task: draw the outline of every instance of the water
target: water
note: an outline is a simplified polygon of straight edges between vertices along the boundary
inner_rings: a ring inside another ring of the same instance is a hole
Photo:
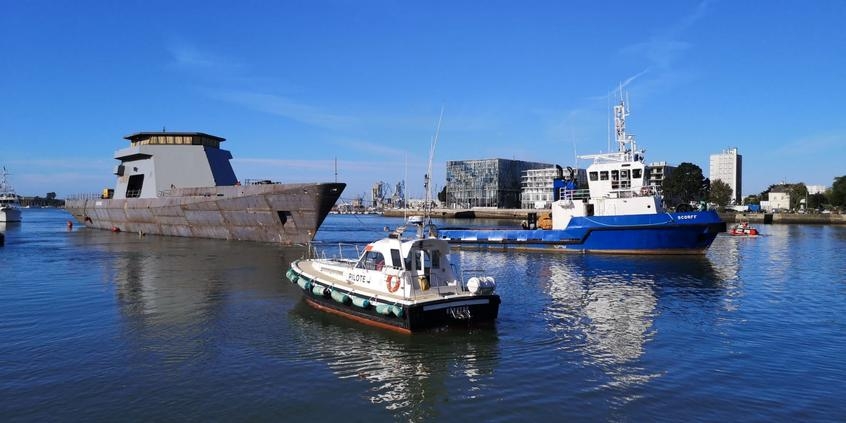
[[[846,227],[769,225],[760,227],[767,236],[751,238],[718,237],[706,257],[644,257],[468,252],[453,255],[465,267],[483,267],[497,279],[502,305],[496,327],[472,330],[453,329],[408,336],[368,327],[311,309],[301,301],[300,290],[282,277],[288,263],[304,254],[302,249],[252,243],[145,236],[64,227],[69,215],[60,210],[25,210],[24,223],[6,226],[6,246],[0,248],[0,407],[2,421],[402,421],[609,421],[845,421],[846,383]],[[395,227],[401,220],[371,216],[329,216],[318,237],[327,241],[368,241],[384,235],[383,226]]]

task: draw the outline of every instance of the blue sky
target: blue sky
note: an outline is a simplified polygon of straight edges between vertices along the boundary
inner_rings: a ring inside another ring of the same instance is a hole
[[[442,106],[444,115],[434,161],[433,185],[443,187],[445,161],[498,157],[572,165],[575,154],[592,154],[608,148],[609,93],[622,83],[628,91],[632,113],[628,127],[647,151],[647,161],[692,162],[708,172],[708,155],[736,145],[744,157],[744,196],[781,181],[830,186],[834,177],[846,174],[846,2],[837,0],[745,2],[723,1],[622,2],[504,1],[131,1],[12,1],[4,3],[0,21],[0,159],[20,195],[92,193],[114,184],[112,154],[129,143],[121,137],[140,131],[200,131],[224,137],[238,178],[267,178],[286,182],[333,181],[336,158],[339,180],[349,184],[344,199],[365,194],[376,180],[393,183],[406,178],[410,194],[421,196],[429,148]]]

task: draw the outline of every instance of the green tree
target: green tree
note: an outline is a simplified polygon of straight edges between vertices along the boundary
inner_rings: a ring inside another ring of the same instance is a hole
[[[808,191],[806,185],[802,182],[795,184],[790,184],[788,190],[789,195],[790,193],[790,205],[791,209],[798,210],[800,209],[800,204],[806,199],[808,195]]]
[[[742,204],[745,205],[759,205],[761,200],[760,196],[756,195],[750,195],[746,197],[743,200]]]
[[[846,206],[846,175],[843,176],[835,177],[832,187],[828,190],[827,194],[828,198],[833,206],[840,207]]]
[[[686,162],[683,162],[671,173],[667,177],[663,182],[662,187],[665,202],[672,205],[683,204],[696,200],[707,198],[705,186],[706,179],[703,176],[701,168],[694,164]]]
[[[717,204],[720,209],[724,209],[726,205],[728,205],[731,200],[733,191],[729,185],[721,180],[717,179],[710,183],[710,190],[709,201]]]
[[[441,191],[437,194],[437,198],[442,204],[446,204],[447,194],[447,189],[446,184]]]
[[[828,200],[825,194],[819,193],[815,193],[817,194],[812,194],[808,196],[807,205],[808,209],[822,209],[823,205],[828,204]]]
[[[56,193],[54,192],[48,192],[46,195],[46,199],[51,201],[56,199]]]

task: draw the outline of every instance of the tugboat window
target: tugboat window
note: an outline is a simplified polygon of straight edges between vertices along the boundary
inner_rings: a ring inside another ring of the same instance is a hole
[[[143,186],[144,174],[139,174],[137,175],[131,175],[128,182],[125,197],[128,198],[136,198],[140,197],[142,190]]]

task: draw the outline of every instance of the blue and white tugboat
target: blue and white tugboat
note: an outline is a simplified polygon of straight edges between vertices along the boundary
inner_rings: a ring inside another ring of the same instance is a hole
[[[496,287],[494,279],[486,276],[480,271],[466,271],[463,275],[469,276],[465,282],[448,259],[450,251],[447,241],[423,236],[427,229],[422,218],[408,220],[417,225],[417,236],[412,239],[403,239],[403,227],[399,228],[386,238],[368,244],[358,259],[326,258],[295,260],[286,274],[289,279],[303,289],[305,301],[316,308],[370,325],[407,333],[415,332],[441,326],[458,325],[466,326],[493,322],[497,317],[501,297],[494,293]]]
[[[524,229],[443,228],[439,232],[439,237],[459,248],[513,249],[517,250],[641,254],[704,254],[719,232],[726,232],[726,225],[714,211],[681,211],[682,207],[673,212],[665,211],[659,187],[648,185],[643,151],[638,151],[634,136],[626,133],[625,122],[628,112],[624,101],[614,107],[618,152],[583,156],[578,158],[594,160],[587,169],[588,189],[576,189],[576,174],[570,169],[567,175],[561,175],[555,180],[552,208],[547,219],[529,222]]]

